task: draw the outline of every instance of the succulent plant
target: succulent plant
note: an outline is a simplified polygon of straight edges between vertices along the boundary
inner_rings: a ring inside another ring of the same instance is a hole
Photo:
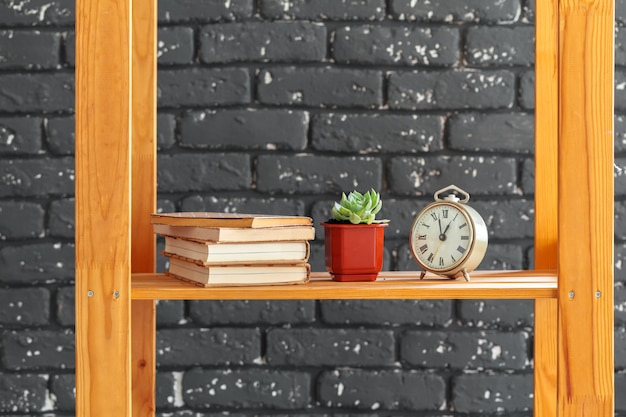
[[[355,190],[351,192],[347,195],[343,192],[340,202],[335,202],[332,211],[334,219],[339,222],[349,222],[353,224],[361,224],[384,223],[389,222],[389,220],[375,220],[376,214],[382,209],[382,201],[379,193],[372,189],[364,194],[362,194]]]

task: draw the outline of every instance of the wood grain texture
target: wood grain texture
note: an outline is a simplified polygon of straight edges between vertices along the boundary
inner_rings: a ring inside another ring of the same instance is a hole
[[[535,82],[535,220],[534,239],[535,257],[534,264],[537,269],[557,269],[558,223],[558,58],[558,0],[544,0],[536,3]],[[555,417],[557,412],[557,333],[558,311],[556,299],[536,299],[535,303],[534,322],[534,416]]]
[[[614,0],[561,0],[559,14],[561,28],[559,44],[559,250],[558,269],[559,273],[558,402],[558,417],[579,416],[613,417],[614,372],[613,345],[613,53]]]
[[[157,115],[156,97],[157,77],[157,9],[156,0],[133,0],[132,7],[132,178],[132,235],[131,258],[132,272],[156,272],[156,241],[150,222],[150,214],[156,212],[156,137]],[[156,308],[154,300],[132,301],[132,417],[151,417],[155,415],[156,324]]]
[[[473,271],[471,281],[442,279],[428,274],[424,280],[419,280],[420,271],[394,271],[381,273],[375,282],[357,282],[353,283],[332,281],[327,273],[312,273],[311,280],[307,285],[213,287],[203,288],[175,279],[163,274],[133,274],[132,295],[133,299],[316,299],[475,299],[485,298],[518,299],[551,298],[556,297],[556,273],[552,271]]]
[[[154,300],[132,300],[132,307],[132,379],[132,417],[151,417],[155,415],[156,352],[156,304]]]
[[[76,2],[76,341],[76,415],[89,417],[130,416],[130,248],[130,75],[130,0],[81,0]]]

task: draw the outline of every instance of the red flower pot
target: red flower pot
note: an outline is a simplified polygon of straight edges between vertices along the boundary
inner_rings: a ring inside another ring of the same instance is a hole
[[[367,224],[321,223],[324,227],[325,253],[325,265],[335,281],[347,282],[354,281],[375,281],[382,268],[384,251],[384,229],[389,223]]]

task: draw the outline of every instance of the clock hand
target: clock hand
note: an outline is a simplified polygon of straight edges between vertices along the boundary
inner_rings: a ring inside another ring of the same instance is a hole
[[[450,226],[453,221],[452,219],[446,227],[442,234],[442,235],[444,239],[442,240],[445,240],[445,237],[448,230]]]
[[[439,229],[440,234],[439,235],[439,239],[440,241],[444,241],[446,239],[445,232],[442,231],[441,220],[442,219],[438,219]]]

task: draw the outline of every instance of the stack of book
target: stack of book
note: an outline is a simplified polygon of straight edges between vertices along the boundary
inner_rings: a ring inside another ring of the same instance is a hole
[[[205,212],[152,213],[151,220],[155,233],[165,237],[165,246],[163,254],[169,258],[169,269],[166,273],[178,279],[189,281],[201,286],[224,285],[272,285],[306,283],[310,276],[310,266],[308,262],[310,251],[309,241],[314,239],[315,233],[311,218],[298,216]]]

